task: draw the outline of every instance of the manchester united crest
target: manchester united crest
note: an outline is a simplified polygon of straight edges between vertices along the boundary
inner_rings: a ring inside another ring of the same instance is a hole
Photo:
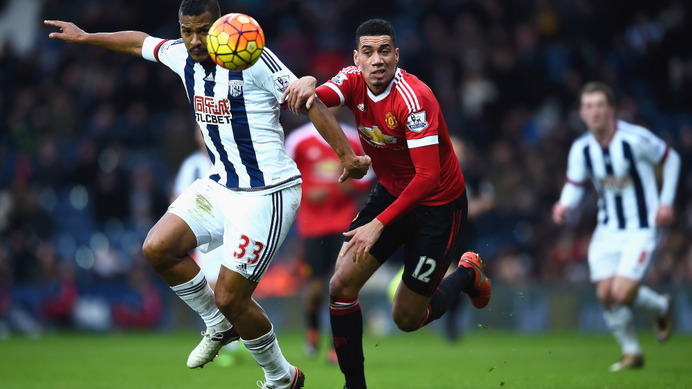
[[[393,129],[394,129],[398,126],[398,122],[395,117],[391,112],[387,112],[385,119],[386,125],[387,123],[388,128]]]

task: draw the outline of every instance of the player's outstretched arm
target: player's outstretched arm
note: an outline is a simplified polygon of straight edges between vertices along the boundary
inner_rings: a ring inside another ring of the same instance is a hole
[[[129,54],[141,57],[143,43],[148,34],[137,31],[125,31],[110,33],[87,33],[73,23],[55,20],[45,20],[44,24],[51,26],[57,27],[59,31],[50,33],[48,38],[55,39],[60,39],[70,43],[75,43],[91,45],[104,48],[112,51]]]
[[[316,96],[312,105],[308,111],[307,114],[321,135],[330,145],[334,150],[344,166],[344,171],[339,180],[341,184],[349,178],[353,178],[358,179],[363,177],[367,172],[370,165],[370,157],[366,156],[358,156],[354,151],[346,136],[334,116],[324,104]]]

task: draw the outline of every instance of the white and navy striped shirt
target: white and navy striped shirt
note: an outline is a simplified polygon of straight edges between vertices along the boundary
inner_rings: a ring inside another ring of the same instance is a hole
[[[284,131],[279,121],[280,111],[279,101],[287,86],[297,78],[266,46],[258,63],[243,71],[232,71],[216,65],[206,68],[190,58],[182,39],[170,40],[148,37],[143,44],[143,57],[151,61],[158,61],[175,71],[182,79],[197,122],[202,131],[213,166],[209,173],[211,179],[233,190],[271,192],[300,182],[300,173],[294,161],[290,159],[284,148]]]
[[[650,228],[655,228],[655,217],[659,204],[659,191],[653,167],[664,162],[669,152],[669,147],[664,141],[645,128],[618,120],[617,127],[612,140],[604,149],[590,131],[574,141],[568,157],[567,176],[568,184],[584,185],[590,177],[599,195],[598,223],[610,229],[616,230]]]

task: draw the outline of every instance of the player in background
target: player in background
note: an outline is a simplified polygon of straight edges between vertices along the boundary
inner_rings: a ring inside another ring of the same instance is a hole
[[[262,308],[251,296],[294,221],[300,202],[300,174],[294,162],[288,157],[283,146],[284,136],[279,120],[280,108],[279,101],[285,88],[296,76],[266,47],[259,62],[247,70],[234,73],[211,62],[205,43],[208,30],[221,14],[217,0],[183,0],[178,11],[181,38],[171,40],[155,38],[143,32],[87,33],[71,23],[60,21],[44,21],[60,30],[49,34],[50,38],[91,45],[137,56],[166,65],[181,77],[196,120],[202,131],[213,165],[209,175],[186,189],[150,231],[143,245],[143,252],[149,263],[180,298],[201,316],[207,327],[201,342],[191,353],[187,363],[190,368],[201,367],[215,357],[222,346],[239,338],[265,372],[264,388],[298,388],[304,385],[304,374],[285,359],[277,342],[272,323]],[[317,104],[307,114],[339,156],[345,168],[340,180],[366,175],[369,163],[368,157],[357,157],[334,117],[323,104]],[[215,290],[211,289],[199,267],[188,253],[198,246],[204,252],[222,245],[224,257]]]
[[[591,281],[595,283],[598,298],[603,306],[605,321],[622,349],[622,358],[610,367],[611,372],[642,367],[644,363],[643,353],[635,332],[632,307],[641,308],[654,313],[657,318],[655,322],[656,338],[661,342],[666,341],[672,333],[672,302],[670,296],[659,294],[641,283],[651,263],[658,236],[658,227],[671,224],[674,219],[673,205],[680,169],[680,158],[677,152],[646,128],[616,119],[615,101],[612,89],[602,82],[590,82],[583,87],[580,94],[580,116],[588,128],[588,132],[576,139],[572,145],[568,157],[566,181],[559,200],[553,207],[552,216],[555,223],[562,224],[566,221],[569,210],[576,206],[584,193],[584,186],[590,178],[599,195],[597,223],[588,252],[588,259]],[[662,187],[659,193],[655,172],[655,165],[662,165],[663,177]]]
[[[476,308],[486,307],[491,295],[490,282],[484,274],[481,259],[473,252],[461,253],[460,240],[467,216],[467,202],[464,179],[452,146],[446,125],[438,102],[430,89],[417,78],[397,66],[399,57],[394,28],[386,20],[372,19],[361,24],[356,31],[356,48],[353,53],[355,66],[345,68],[329,81],[317,88],[314,77],[304,77],[290,85],[283,97],[294,112],[300,111],[321,100],[328,106],[347,106],[353,113],[363,148],[372,160],[372,166],[378,181],[367,202],[349,228],[337,261],[335,274],[330,281],[330,318],[334,343],[346,388],[359,389],[366,387],[362,341],[363,325],[358,295],[364,284],[400,245],[404,247],[404,271],[393,302],[392,316],[399,329],[407,332],[416,330],[442,316],[453,302],[453,296],[465,291]],[[450,276],[444,277],[452,259],[460,258],[458,267]]]
[[[172,192],[171,202],[175,201],[184,191],[185,189],[199,179],[203,179],[208,176],[209,171],[213,166],[205,145],[201,130],[195,131],[195,140],[198,146],[197,150],[184,159],[175,177]],[[195,248],[191,255],[201,269],[212,290],[216,287],[215,286],[223,259],[223,250],[218,247],[208,252],[202,252],[199,248]]]
[[[320,309],[325,299],[326,280],[333,274],[335,262],[343,241],[342,233],[346,230],[356,214],[359,204],[358,200],[371,186],[371,180],[348,181],[342,184],[337,183],[341,170],[340,161],[332,149],[324,140],[311,123],[306,123],[289,133],[286,139],[286,149],[290,157],[295,161],[302,176],[302,196],[296,222],[299,235],[303,242],[303,258],[307,268],[307,279],[304,288],[304,311],[306,328],[304,350],[307,356],[315,356],[319,348],[320,328]],[[339,123],[356,153],[360,155],[364,154],[355,128],[343,122]],[[333,362],[337,362],[334,350],[330,349],[327,357]]]

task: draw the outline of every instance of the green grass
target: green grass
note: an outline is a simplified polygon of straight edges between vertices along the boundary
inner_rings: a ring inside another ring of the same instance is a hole
[[[367,336],[365,340],[366,372],[370,388],[440,389],[449,388],[692,388],[692,370],[689,365],[692,354],[692,337],[675,336],[665,345],[656,344],[651,333],[639,334],[646,357],[646,367],[642,370],[617,373],[607,373],[607,367],[619,357],[615,341],[608,335],[579,335],[572,333],[528,336],[480,329],[466,334],[458,343],[449,344],[433,330],[379,337]],[[0,341],[0,388],[25,389],[42,388],[88,389],[101,388],[133,389],[142,388],[255,388],[255,381],[262,378],[261,369],[242,347],[234,353],[223,352],[215,362],[202,369],[190,370],[185,367],[186,356],[200,338],[192,333],[130,333],[99,335],[71,334],[49,335],[36,340],[18,337]],[[325,389],[342,387],[343,379],[338,368],[327,363],[324,358],[308,359],[302,355],[302,336],[294,332],[280,332],[279,340],[287,359],[307,373],[306,388]]]

